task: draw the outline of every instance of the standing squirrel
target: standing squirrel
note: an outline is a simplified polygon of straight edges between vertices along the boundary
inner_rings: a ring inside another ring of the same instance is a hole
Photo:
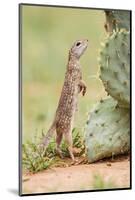
[[[74,43],[69,52],[69,56],[68,61],[65,77],[64,83],[59,101],[58,105],[53,122],[50,128],[45,136],[43,137],[42,142],[42,146],[46,149],[48,145],[51,138],[55,131],[56,131],[56,141],[57,145],[56,149],[60,156],[62,157],[62,153],[60,149],[60,145],[62,140],[63,134],[64,136],[68,146],[68,150],[71,158],[74,162],[74,158],[72,146],[72,131],[75,112],[77,108],[78,100],[78,95],[81,91],[83,96],[85,95],[86,91],[86,86],[82,79],[81,67],[80,64],[79,60],[82,55],[85,51],[88,45],[88,40],[86,39],[82,39],[84,40],[78,40]]]

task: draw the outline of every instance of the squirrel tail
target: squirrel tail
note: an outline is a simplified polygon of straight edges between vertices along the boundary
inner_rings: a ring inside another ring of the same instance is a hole
[[[50,140],[54,133],[56,128],[56,123],[53,122],[47,133],[43,138],[42,140],[42,144],[46,149],[49,144]]]

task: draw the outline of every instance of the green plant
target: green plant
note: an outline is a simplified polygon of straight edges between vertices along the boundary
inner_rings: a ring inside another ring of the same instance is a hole
[[[130,90],[130,31],[130,12],[126,11],[111,11],[105,10],[106,18],[106,22],[105,27],[108,33],[106,39],[102,44],[102,48],[100,52],[99,64],[100,68],[100,72],[99,77],[102,81],[108,96],[110,95],[110,97],[106,99],[100,101],[91,112],[88,119],[85,132],[85,143],[86,147],[87,155],[89,162],[94,162],[99,160],[103,158],[125,153],[129,151],[130,147]]]
[[[130,107],[130,37],[129,32],[122,30],[118,32],[114,32],[111,36],[107,37],[106,41],[103,44],[102,50],[100,52],[100,59],[99,63],[100,67],[100,78],[102,81],[104,85],[106,91],[115,99],[116,99],[121,107]]]
[[[22,154],[23,166],[24,170],[26,170],[30,172],[36,172],[41,171],[48,168],[54,164],[57,163],[57,164],[61,163],[59,158],[58,160],[57,157],[55,146],[55,142],[53,137],[52,139],[46,150],[43,149],[45,148],[41,148],[39,144],[39,138],[35,137],[34,136],[33,141],[27,141],[24,145],[23,143],[22,150],[23,150]],[[73,136],[73,147],[80,149],[79,154],[79,156],[83,154],[85,150],[85,148],[83,138],[79,131],[75,128],[74,128],[72,132]],[[63,140],[61,147],[62,152],[65,157],[69,156],[69,154],[66,143]]]
[[[105,10],[106,22],[105,26],[107,31],[108,32],[113,33],[111,32],[116,31],[122,29],[130,30],[130,12],[128,11],[118,11],[120,10],[115,11]]]
[[[95,176],[94,174],[93,183],[93,189],[109,189],[116,188],[116,186],[113,182],[112,180],[105,181],[101,175],[96,174]]]
[[[98,160],[103,158],[125,153],[129,151],[130,143],[130,123],[129,110],[125,108],[120,108],[117,103],[117,101],[110,97],[109,98],[101,100],[89,114],[89,118],[87,122],[86,131],[85,141],[86,145],[88,159],[90,163]]]
[[[41,152],[41,151],[37,144],[32,143],[28,142],[27,144],[23,144],[23,148],[22,146],[23,152],[23,166],[25,170],[27,170],[31,172],[36,172],[46,169],[52,164],[53,160],[53,158],[51,158],[51,159],[44,156],[43,152]]]

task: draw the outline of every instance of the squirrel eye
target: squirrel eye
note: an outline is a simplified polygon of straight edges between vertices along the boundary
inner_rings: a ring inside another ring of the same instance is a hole
[[[81,43],[82,42],[77,42],[76,46],[79,46]]]

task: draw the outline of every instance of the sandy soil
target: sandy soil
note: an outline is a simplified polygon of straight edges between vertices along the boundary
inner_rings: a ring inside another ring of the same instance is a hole
[[[75,165],[67,167],[54,167],[38,173],[29,175],[28,174],[23,176],[23,192],[24,194],[31,193],[37,193],[58,192],[69,191],[88,190],[93,189],[94,177],[96,175],[100,175],[106,183],[107,182],[111,181],[115,186],[113,187],[117,188],[124,187],[129,187],[130,183],[130,165],[129,158],[126,157],[122,158],[124,157],[121,158],[114,161],[106,160],[101,162],[90,164],[83,164]]]

